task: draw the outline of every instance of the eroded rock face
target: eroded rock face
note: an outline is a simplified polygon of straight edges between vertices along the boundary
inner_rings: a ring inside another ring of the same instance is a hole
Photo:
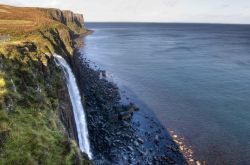
[[[73,12],[68,10],[50,9],[39,9],[47,15],[54,20],[58,21],[69,27],[71,30],[79,32],[79,33],[82,32],[82,31],[84,27],[84,19],[82,14],[78,14],[74,13]]]
[[[62,11],[64,20],[67,26],[68,25],[70,24],[68,23],[74,23],[79,26],[82,27],[83,27],[84,19],[83,20],[83,15],[81,14],[76,14],[70,11],[66,10],[67,11]]]

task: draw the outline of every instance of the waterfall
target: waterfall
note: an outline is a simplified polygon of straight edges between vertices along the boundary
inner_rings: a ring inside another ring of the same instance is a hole
[[[67,85],[71,101],[73,107],[73,111],[76,125],[79,143],[79,146],[81,151],[86,153],[91,160],[92,158],[92,154],[90,150],[90,145],[88,137],[87,121],[86,120],[85,114],[81,101],[81,99],[78,87],[76,81],[75,77],[70,67],[64,58],[58,55],[54,54],[54,56],[56,59],[56,63],[62,67],[67,81]]]

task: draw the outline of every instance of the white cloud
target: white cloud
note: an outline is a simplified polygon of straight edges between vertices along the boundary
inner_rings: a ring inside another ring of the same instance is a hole
[[[249,20],[250,12],[249,8],[250,6],[250,1],[246,0],[199,0],[107,0],[69,0],[0,0],[0,3],[4,3],[13,5],[24,6],[31,6],[50,7],[74,10],[72,11],[83,13],[87,21],[125,21],[158,22],[207,22],[230,23],[250,23],[250,18]]]
[[[59,5],[60,1],[61,0],[39,0],[41,1],[37,0],[0,0],[0,3],[8,4],[12,5],[23,6],[33,6],[48,7],[54,7],[58,5]]]

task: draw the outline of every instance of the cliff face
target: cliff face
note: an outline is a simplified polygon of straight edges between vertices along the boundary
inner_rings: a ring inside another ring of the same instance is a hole
[[[71,104],[65,83],[63,73],[60,68],[56,66],[52,54],[55,53],[60,54],[67,59],[71,58],[73,51],[73,36],[86,31],[83,27],[83,20],[82,16],[68,11],[61,11],[57,9],[23,8],[0,5],[0,36],[8,39],[0,40],[0,164],[88,164],[90,163],[84,154],[79,151],[76,141],[75,126]]]
[[[62,11],[58,9],[39,9],[42,11],[49,17],[53,19],[54,20],[58,21],[62,23],[70,28],[72,28],[70,29],[79,33],[84,32],[84,19],[82,14],[76,14],[71,11],[67,10]]]

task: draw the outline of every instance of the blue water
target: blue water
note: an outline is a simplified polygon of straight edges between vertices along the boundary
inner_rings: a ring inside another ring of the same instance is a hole
[[[161,123],[168,129],[172,129],[180,136],[184,138],[186,143],[191,146],[195,153],[195,157],[210,164],[248,164],[250,161],[250,26],[244,25],[223,25],[201,24],[120,24],[102,23],[96,24],[90,23],[85,25],[95,32],[85,38],[85,45],[83,50],[88,59],[94,62],[103,69],[110,73],[115,81],[121,88],[125,87],[131,91],[133,91],[133,95],[146,104],[149,109],[154,112]]]

